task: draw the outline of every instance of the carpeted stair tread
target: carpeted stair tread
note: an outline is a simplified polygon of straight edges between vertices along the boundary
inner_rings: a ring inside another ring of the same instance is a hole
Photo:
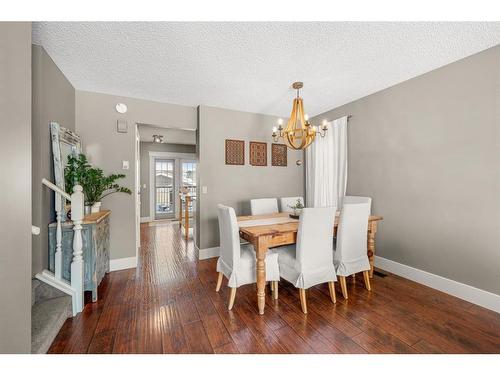
[[[68,295],[64,294],[63,296],[54,298],[39,300],[32,306],[32,353],[46,353],[67,318],[72,316],[72,298]]]

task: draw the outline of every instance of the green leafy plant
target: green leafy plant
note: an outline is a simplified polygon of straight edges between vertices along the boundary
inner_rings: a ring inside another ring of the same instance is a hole
[[[79,154],[78,156],[68,155],[68,163],[65,169],[65,186],[66,190],[70,195],[73,191],[74,186],[78,184],[82,186],[85,197],[85,205],[91,205],[100,201],[105,197],[111,194],[120,192],[130,194],[132,193],[130,189],[118,185],[116,181],[126,176],[123,174],[112,174],[106,177],[101,169],[93,167],[89,164],[85,154]]]
[[[304,206],[299,198],[298,200],[297,198],[297,203],[296,201],[295,205],[290,205],[288,206],[294,210],[294,211],[303,209],[304,207]]]

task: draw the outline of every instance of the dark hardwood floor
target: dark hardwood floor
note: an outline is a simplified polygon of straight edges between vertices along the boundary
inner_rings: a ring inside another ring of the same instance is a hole
[[[233,310],[227,311],[228,289],[225,281],[219,293],[215,293],[216,275],[215,268],[216,260],[197,261],[197,254],[191,240],[187,243],[179,236],[178,225],[166,222],[158,225],[141,224],[141,249],[137,268],[109,273],[100,285],[100,299],[95,303],[88,303],[83,312],[76,317],[67,320],[51,347],[48,353],[500,353],[500,315],[467,302],[391,274],[385,277],[373,276],[371,293],[365,290],[362,277],[354,281],[349,277],[349,300],[344,300],[337,285],[337,302],[334,306],[329,299],[327,284],[307,290],[309,314],[302,314],[297,289],[285,282],[280,282],[279,301],[273,301],[268,296],[265,315],[259,317],[256,307],[255,285],[248,285],[238,289]]]

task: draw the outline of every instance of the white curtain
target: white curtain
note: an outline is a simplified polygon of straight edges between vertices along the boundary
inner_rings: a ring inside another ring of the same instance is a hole
[[[325,138],[318,134],[313,142],[306,150],[306,203],[307,207],[331,207],[329,206],[341,207],[342,199],[345,196],[347,183],[347,115],[329,123]]]

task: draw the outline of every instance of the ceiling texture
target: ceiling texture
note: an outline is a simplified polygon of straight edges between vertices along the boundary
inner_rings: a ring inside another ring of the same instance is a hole
[[[312,116],[378,91],[496,45],[500,43],[500,22],[487,23],[479,22],[451,23],[407,22],[289,22],[200,22],[34,22],[33,27],[33,43],[42,45],[76,89],[192,106],[207,105],[237,110],[288,117],[295,92],[291,88],[291,82],[299,80],[304,82],[302,93],[306,111]]]

